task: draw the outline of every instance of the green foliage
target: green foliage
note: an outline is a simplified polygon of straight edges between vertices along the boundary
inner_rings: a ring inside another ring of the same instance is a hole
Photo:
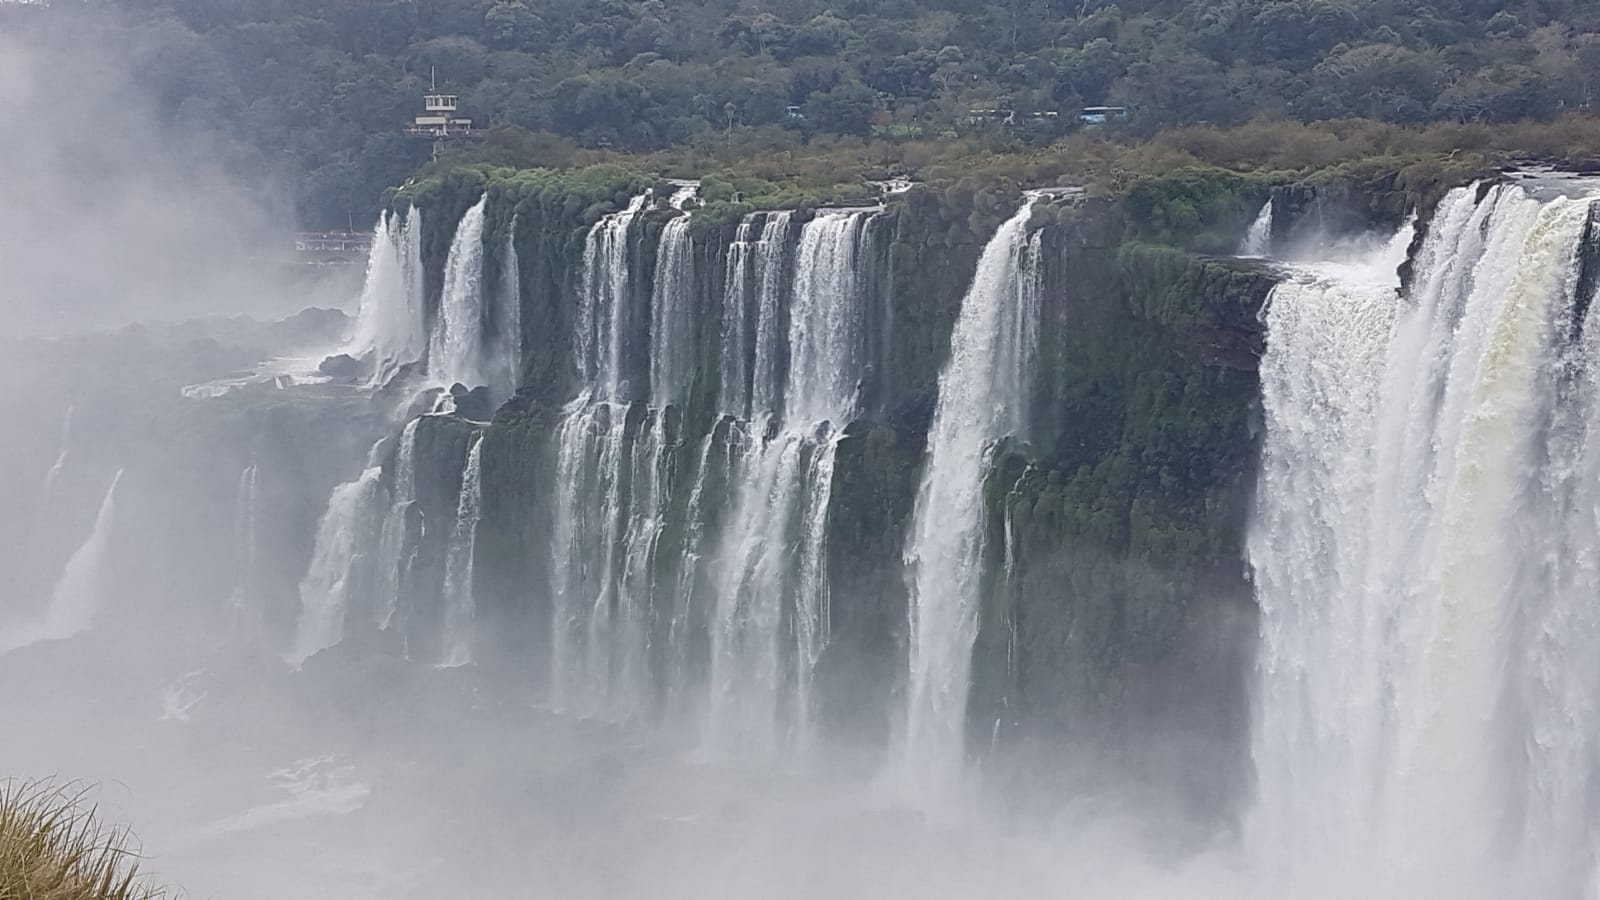
[[[876,136],[898,145],[932,140],[1011,151],[1042,147],[1078,129],[1082,105],[1129,106],[1130,118],[1089,129],[1096,135],[1143,139],[1169,127],[1362,118],[1390,123],[1505,123],[1589,108],[1600,76],[1600,8],[1583,0],[1547,0],[1516,10],[1489,3],[1355,3],[1348,0],[1125,0],[1063,5],[1031,0],[984,5],[961,0],[849,5],[824,10],[795,0],[610,0],[597,4],[552,0],[215,4],[188,0],[116,0],[108,6],[71,3],[0,5],[0,31],[76,34],[130,48],[140,83],[156,95],[162,125],[211,131],[242,176],[292,183],[295,203],[307,225],[343,225],[349,215],[368,218],[373,197],[430,157],[430,143],[401,136],[434,71],[488,136],[480,142],[443,149],[460,160],[551,166],[597,161],[593,153],[664,151],[718,163],[809,153]],[[926,146],[890,151],[913,169]],[[974,109],[1015,113],[973,116]]]

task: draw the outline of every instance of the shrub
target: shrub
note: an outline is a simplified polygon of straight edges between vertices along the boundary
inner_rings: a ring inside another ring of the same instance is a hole
[[[130,848],[130,834],[125,830],[103,825],[86,799],[90,789],[78,784],[58,785],[50,781],[30,782],[11,781],[0,784],[0,897],[4,900],[156,900],[167,895],[165,890],[151,885],[138,875],[138,854]]]

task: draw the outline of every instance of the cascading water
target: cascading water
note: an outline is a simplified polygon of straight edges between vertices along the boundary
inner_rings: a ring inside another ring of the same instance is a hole
[[[517,387],[522,359],[522,334],[520,284],[520,269],[515,243],[517,223],[514,218],[507,231],[503,252],[500,284],[498,294],[498,332],[495,351],[488,375],[493,396],[498,400],[510,397]]]
[[[253,458],[251,464],[242,471],[235,496],[233,535],[235,582],[228,600],[228,615],[232,622],[232,628],[236,635],[250,631],[259,625],[259,615],[254,603],[255,583],[258,567],[258,537],[259,475],[258,464]]]
[[[64,415],[59,453],[46,473],[41,492],[40,509],[46,509],[53,498],[56,486],[64,469],[70,450],[74,408],[69,405]]]
[[[124,472],[117,470],[104,496],[89,537],[71,556],[54,588],[50,602],[42,622],[0,635],[0,654],[43,641],[70,638],[89,629],[111,586],[107,581],[106,572],[116,512],[116,492]]]
[[[416,445],[421,416],[410,420],[402,430],[397,443],[388,509],[382,521],[375,562],[378,567],[379,588],[373,615],[375,624],[382,629],[390,629],[407,610],[400,609],[400,598],[408,583],[415,557],[415,543],[411,535],[411,514],[416,495]]]
[[[860,328],[863,300],[857,278],[861,235],[870,210],[822,212],[801,228],[793,266],[786,332],[779,327],[783,293],[766,280],[772,262],[755,255],[750,280],[758,286],[752,427],[738,436],[730,466],[730,517],[715,560],[716,604],[711,635],[710,737],[720,750],[801,748],[809,738],[814,670],[826,637],[828,596],[824,551],[836,440],[855,410],[861,369]],[[777,360],[789,361],[781,381]],[[773,377],[774,390],[761,387]]]
[[[370,576],[367,572],[369,556],[364,550],[365,543],[383,517],[381,481],[382,468],[370,457],[368,466],[356,480],[336,486],[319,522],[310,566],[300,585],[301,606],[293,645],[285,657],[291,664],[299,665],[315,653],[335,645],[343,638],[346,620],[353,599]]]
[[[486,343],[483,301],[483,236],[488,198],[486,194],[461,217],[447,255],[441,299],[429,342],[428,365],[430,380],[447,387],[459,383],[470,387],[487,384],[489,371],[495,365],[488,357],[492,348]]]
[[[1274,291],[1267,314],[1268,350],[1261,367],[1267,444],[1249,552],[1263,614],[1254,754],[1261,784],[1254,845],[1281,896],[1462,897],[1595,897],[1600,816],[1593,801],[1600,771],[1600,624],[1593,607],[1600,590],[1600,443],[1590,438],[1600,419],[1592,306],[1579,287],[1592,203],[1586,198],[1538,196],[1519,185],[1456,189],[1438,206],[1404,297],[1397,297],[1392,251],[1364,279],[1345,270],[1303,273]]]
[[[481,433],[474,437],[465,462],[455,524],[446,557],[444,585],[443,648],[440,664],[449,668],[473,662],[475,639],[474,631],[475,603],[473,592],[473,568],[477,529],[481,510],[481,453],[483,437]]]
[[[622,719],[658,713],[664,704],[679,717],[703,720],[705,745],[720,752],[770,751],[802,745],[811,716],[811,682],[827,629],[825,534],[835,440],[855,410],[862,359],[859,323],[863,299],[855,277],[865,223],[875,210],[824,211],[793,232],[791,212],[747,216],[729,253],[721,313],[717,408],[723,420],[691,450],[670,429],[670,410],[688,402],[698,334],[688,216],[675,216],[663,226],[646,310],[630,269],[629,234],[645,204],[638,200],[594,226],[588,235],[576,350],[587,385],[558,424],[553,572],[552,700],[557,707]],[[659,548],[670,533],[682,552],[664,561]],[[685,455],[693,462],[681,476],[677,461]],[[648,392],[631,383],[648,376]]]
[[[558,708],[618,715],[632,711],[634,685],[614,686],[611,672],[613,607],[616,601],[616,553],[628,525],[625,476],[632,473],[633,442],[627,434],[627,406],[620,400],[622,358],[631,284],[627,236],[647,197],[640,194],[623,210],[599,221],[588,231],[574,345],[579,371],[588,386],[565,409],[556,433],[557,491],[552,546],[552,701]]]
[[[1264,205],[1249,228],[1238,250],[1240,256],[1261,258],[1270,256],[1272,249],[1273,217],[1273,206],[1270,198]]]
[[[387,382],[401,367],[422,360],[427,347],[421,238],[422,213],[413,206],[403,215],[396,212],[384,213],[375,228],[355,328],[342,351],[356,358],[367,360],[371,368],[371,384],[378,385]]]
[[[1036,350],[1039,309],[1039,242],[1026,229],[1034,197],[1030,195],[1018,212],[999,229],[984,249],[951,338],[950,355],[939,380],[939,393],[907,547],[910,646],[907,703],[898,752],[898,776],[919,788],[958,783],[964,761],[965,720],[972,647],[976,636],[983,533],[981,517],[982,484],[995,440],[1025,433],[1028,374]]]

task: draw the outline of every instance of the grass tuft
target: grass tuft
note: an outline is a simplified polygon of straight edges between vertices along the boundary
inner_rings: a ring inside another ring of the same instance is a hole
[[[0,781],[0,900],[157,900],[169,896],[165,890],[151,885],[137,873],[139,858],[127,829],[106,826],[98,819],[96,807],[87,799],[91,789],[79,782],[61,784],[51,781]]]

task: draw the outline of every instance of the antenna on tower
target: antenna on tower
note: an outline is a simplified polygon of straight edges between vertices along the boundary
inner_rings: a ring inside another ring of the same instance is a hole
[[[430,66],[430,90],[437,90],[436,83],[436,66]]]

